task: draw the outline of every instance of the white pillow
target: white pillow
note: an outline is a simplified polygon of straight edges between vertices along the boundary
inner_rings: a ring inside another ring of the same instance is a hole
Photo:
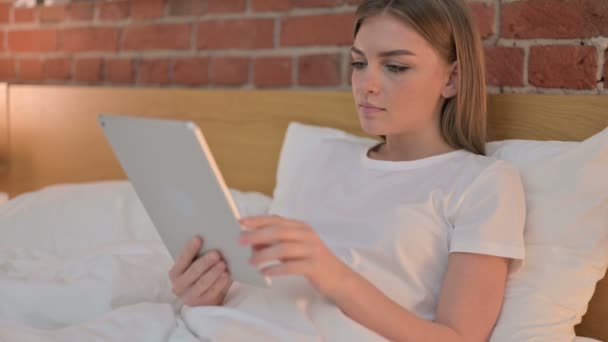
[[[128,181],[105,181],[87,183],[54,185],[18,196],[0,206],[0,247],[35,249],[60,256],[68,256],[75,255],[95,246],[122,241],[147,240],[160,240],[157,232],[132,187]],[[229,189],[242,216],[266,214],[272,198],[256,192],[244,192],[234,189]]]
[[[287,189],[287,187],[298,168],[300,163],[308,153],[315,149],[320,142],[324,139],[337,137],[346,139],[362,140],[368,142],[370,145],[377,141],[368,138],[358,137],[337,129],[325,127],[307,125],[296,122],[291,122],[288,126],[287,130],[280,153],[276,176],[276,182],[273,194],[273,198],[282,198],[282,196]]]
[[[520,169],[527,200],[527,215],[525,236],[526,258],[522,267],[509,275],[503,307],[491,341],[572,341],[574,337],[574,325],[578,324],[586,311],[597,281],[603,277],[608,266],[608,168],[608,129],[582,142],[507,140],[487,144],[488,155],[500,159],[508,160]],[[281,196],[307,152],[326,138],[344,137],[348,139],[362,139],[371,145],[377,142],[370,139],[360,138],[332,128],[312,126],[294,122],[289,125],[280,157],[273,205],[279,205]]]
[[[608,261],[608,128],[581,143],[545,142],[545,150],[518,144],[510,146],[506,143],[496,151],[495,156],[510,161],[519,168],[526,192],[527,214],[525,237],[526,255],[524,267],[509,276],[501,315],[493,335],[493,341],[527,341],[532,339],[546,341],[572,341],[575,335],[574,326],[581,321],[598,281],[605,275]]]
[[[582,337],[576,337],[574,340],[574,342],[602,342],[600,341],[592,338]]]

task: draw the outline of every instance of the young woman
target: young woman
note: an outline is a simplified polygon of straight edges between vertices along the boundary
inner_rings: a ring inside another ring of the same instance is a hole
[[[357,10],[352,49],[352,88],[361,126],[366,133],[383,137],[384,141],[371,148],[349,141],[328,139],[314,153],[315,165],[304,165],[289,192],[270,216],[244,218],[241,223],[250,229],[241,234],[241,243],[254,247],[251,262],[256,265],[273,260],[281,260],[280,264],[262,269],[269,276],[296,275],[305,277],[317,292],[353,321],[387,339],[398,341],[484,341],[489,339],[501,307],[510,259],[523,259],[523,229],[525,217],[525,202],[522,184],[517,170],[509,164],[484,156],[486,95],[482,46],[466,5],[463,0],[365,0]],[[170,271],[175,294],[190,306],[221,304],[232,282],[219,254],[213,251],[193,261],[202,243],[201,238],[194,238]]]

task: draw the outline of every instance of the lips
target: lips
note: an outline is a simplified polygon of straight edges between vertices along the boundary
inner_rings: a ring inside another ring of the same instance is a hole
[[[367,103],[363,103],[359,104],[359,107],[367,109],[380,110],[384,110],[386,109]]]
[[[386,109],[367,103],[362,103],[358,105],[359,109],[359,111],[365,118],[370,119],[378,115],[381,115],[385,110]]]

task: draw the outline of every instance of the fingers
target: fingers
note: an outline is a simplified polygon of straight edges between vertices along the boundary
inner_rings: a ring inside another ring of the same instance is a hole
[[[188,241],[188,242],[177,258],[173,266],[169,272],[169,277],[172,281],[178,277],[186,271],[202,247],[203,245],[203,241],[200,237],[196,236]]]
[[[219,252],[215,251],[209,251],[202,256],[195,260],[185,272],[173,280],[173,290],[175,295],[180,296],[208,271],[219,263],[221,258]]]
[[[215,305],[220,304],[229,288],[232,283],[232,279],[228,273],[224,271],[207,291],[201,295],[198,299],[200,304]]]
[[[277,215],[271,215],[269,216],[265,216],[245,217],[240,219],[239,222],[245,226],[249,228],[257,228],[268,225],[274,225],[278,224],[287,220]]]
[[[271,245],[265,244],[258,244],[260,245],[256,245],[252,246],[252,249],[256,252],[264,249],[270,246]]]
[[[226,269],[225,262],[218,262],[204,274],[198,278],[194,284],[186,290],[184,294],[180,297],[185,304],[191,305],[191,303],[195,303],[195,305],[200,305],[199,302],[202,301],[210,300],[208,295],[205,293],[216,281]],[[199,297],[204,297],[203,299],[199,299]]]
[[[301,261],[292,261],[275,265],[269,266],[262,269],[261,271],[264,276],[276,276],[296,274],[307,276],[311,268],[310,261]]]
[[[239,239],[241,244],[249,245],[272,244],[277,242],[302,241],[307,241],[310,237],[310,230],[303,226],[283,226],[271,225],[255,230],[242,232]]]
[[[287,242],[273,245],[269,247],[253,253],[253,255],[250,259],[250,263],[256,265],[274,260],[280,260],[282,261],[292,259],[306,258],[311,254],[308,246],[301,243],[288,243]]]

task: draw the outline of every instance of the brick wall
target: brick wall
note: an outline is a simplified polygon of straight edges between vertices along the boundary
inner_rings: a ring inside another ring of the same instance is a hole
[[[15,8],[8,2],[0,3],[0,80],[24,83],[86,84],[152,86],[349,89],[349,50],[353,15],[357,0],[99,0],[31,9]],[[469,4],[473,10],[486,46],[488,73],[487,81],[491,92],[519,92],[608,94],[608,0],[470,0]]]

